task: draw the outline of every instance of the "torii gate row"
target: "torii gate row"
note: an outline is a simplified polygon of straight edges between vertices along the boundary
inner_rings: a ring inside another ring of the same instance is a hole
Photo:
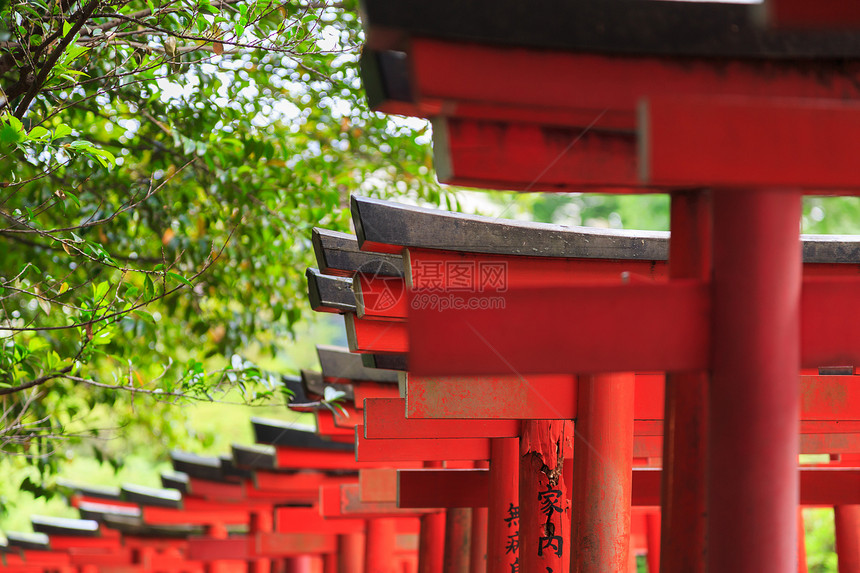
[[[393,228],[400,229],[411,229],[410,236],[410,240],[416,240],[415,237],[416,235],[420,235],[421,230],[430,231],[430,235],[434,233],[434,231],[438,231],[438,226],[431,229],[426,226],[411,224],[407,221],[405,225],[402,217],[394,217],[393,220],[388,212],[385,217],[388,222],[394,224],[381,227],[375,227],[374,230],[378,233],[381,229],[383,233],[385,230],[389,230]],[[404,448],[398,448],[399,452],[405,450],[411,453],[411,455],[405,454],[401,457],[405,457],[408,459],[421,459],[423,448],[417,443],[411,442],[408,447]],[[325,237],[324,233],[318,230],[314,233],[315,245],[317,246],[318,262],[321,267],[330,266],[325,259],[325,257],[320,257],[320,253],[322,250],[324,255],[325,250],[320,247],[324,246],[319,244],[323,241],[318,240]],[[340,297],[340,303],[337,309],[338,311],[351,310],[351,306],[348,296],[343,296],[345,289],[342,288],[338,290],[341,292],[333,291],[330,292],[334,292],[336,297]],[[440,235],[434,235],[434,239],[440,242],[445,245],[450,249],[452,245],[456,245],[456,240],[452,241],[450,235],[446,235],[444,232]],[[457,216],[457,220],[455,222],[459,229],[458,229],[461,234],[456,239],[462,241],[463,226],[473,221],[463,220],[464,218],[460,216]],[[659,254],[660,246],[665,253],[665,237],[656,237],[658,242],[658,248],[651,248],[649,253],[655,253],[655,252]],[[621,237],[621,239],[615,237],[616,245],[614,245],[616,253],[620,251],[618,243],[621,243],[622,241],[626,241],[626,245],[629,250],[629,246],[632,241],[631,237]],[[482,395],[483,400],[476,400],[477,403],[483,402],[486,409],[492,409],[492,407],[486,408],[487,405],[499,403],[490,398],[489,400],[487,397],[489,395]],[[349,239],[346,237],[340,237],[338,243],[334,246],[338,247],[338,253],[336,254],[341,254],[344,249],[344,243]],[[314,297],[314,292],[320,293],[321,292],[325,292],[325,289],[320,288],[319,286],[314,286],[312,283],[309,287],[311,292],[311,298],[313,303]],[[325,278],[318,273],[309,274],[309,279],[317,282]],[[504,394],[508,386],[502,386],[501,389],[496,389],[496,393],[494,396],[500,394]],[[449,451],[452,449],[459,449],[457,448],[447,448],[443,447],[439,448],[438,447],[443,444],[437,443],[430,445],[434,445],[439,449],[445,451]],[[443,391],[433,394],[437,397],[437,401],[441,401],[441,396],[444,396],[447,392]],[[475,395],[480,396],[481,394],[481,390],[486,388],[487,385],[481,385],[480,389],[476,390]],[[390,277],[384,277],[380,282],[387,283],[395,282],[396,281],[391,281]],[[606,266],[599,268],[599,264],[597,265],[592,265],[598,267],[598,272],[602,271],[606,273]],[[475,242],[487,248],[487,243],[479,240]],[[556,417],[555,412],[549,414],[545,414],[544,417],[550,418],[551,417]],[[458,396],[462,394],[462,390],[459,390],[456,392],[452,392],[452,395]],[[339,258],[330,256],[326,258],[334,260],[340,260],[344,257]],[[650,271],[653,275],[654,269],[654,265],[652,262],[649,267],[651,267]],[[612,269],[615,273],[619,274],[621,269],[617,268]],[[357,227],[360,233],[361,227],[357,217]],[[451,400],[450,402],[459,404],[462,402],[459,400]],[[515,243],[519,237],[515,237],[509,242]],[[644,249],[640,248],[635,252],[643,253]],[[383,349],[382,345],[373,349],[375,350],[379,350]],[[503,236],[508,237],[505,235],[497,232],[496,236]],[[566,241],[565,246],[569,245],[573,241]],[[606,253],[609,249],[604,248],[601,252]],[[568,381],[567,387],[573,387],[573,385]],[[382,327],[384,328],[391,325],[389,324],[383,324]],[[483,226],[485,227],[489,226],[484,222],[482,221],[478,223],[484,223]],[[655,241],[642,241],[643,244]],[[849,448],[848,452],[849,451],[856,451],[856,449]],[[449,386],[447,389],[458,390],[454,388]],[[536,231],[533,229],[528,230],[533,233]],[[551,230],[557,232],[558,228],[556,228]],[[528,241],[523,241],[523,244],[528,244]],[[532,280],[539,280],[532,276]],[[494,246],[490,243],[489,248],[491,248]],[[648,261],[645,261],[645,265],[649,264]],[[605,239],[604,237],[600,237],[597,239]],[[659,441],[657,441],[657,447],[659,447]],[[468,383],[462,385],[464,386],[468,386]],[[515,402],[516,399],[508,401]],[[571,412],[570,418],[574,416]],[[830,437],[826,435],[825,440]],[[584,242],[580,238],[580,243]],[[605,263],[605,261],[601,261],[599,263]],[[476,233],[480,236],[482,233]],[[604,254],[602,255],[605,257],[608,255]],[[649,258],[658,258],[653,256]],[[361,263],[367,266],[369,266],[365,263]],[[539,414],[535,417],[541,417]],[[829,440],[831,443],[835,440]],[[586,267],[589,265],[585,264],[584,267]],[[379,338],[376,334],[374,337]],[[528,416],[522,415],[523,418]],[[590,237],[593,241],[594,237]],[[538,277],[540,273],[536,273]],[[530,403],[524,400],[523,402]],[[476,229],[470,229],[473,231]],[[547,231],[544,228],[543,231]],[[485,232],[484,234],[490,234]],[[606,240],[605,243],[609,243]],[[461,255],[459,252],[457,255]],[[390,273],[393,275],[396,273]],[[524,275],[528,277],[528,274]],[[318,295],[318,301],[320,298]],[[361,306],[360,302],[358,306]],[[559,398],[556,395],[555,398]],[[816,435],[815,438],[819,438]],[[537,408],[539,411],[540,407]],[[356,210],[354,208],[354,213]],[[813,250],[813,255],[815,254]],[[662,256],[665,258],[665,255]],[[348,292],[345,293],[348,295]],[[659,244],[661,242],[663,244]],[[597,249],[600,253],[599,249]],[[484,447],[486,448],[486,444]],[[360,296],[360,290],[359,293]]]
[[[795,469],[798,392],[789,382],[801,365],[801,323],[807,335],[827,333],[809,328],[814,314],[806,303],[801,322],[799,245],[800,190],[857,189],[855,132],[858,61],[855,36],[826,30],[797,35],[756,27],[718,4],[700,26],[686,9],[654,2],[643,15],[625,1],[602,11],[592,3],[579,3],[580,17],[560,18],[553,5],[544,5],[522,20],[523,7],[510,2],[492,6],[493,18],[445,18],[456,6],[369,0],[363,20],[371,48],[404,50],[412,76],[401,91],[410,107],[432,99],[442,104],[436,114],[456,115],[458,103],[469,102],[491,115],[498,106],[582,114],[579,125],[595,126],[604,115],[638,130],[636,186],[715,186],[712,208],[704,191],[673,194],[673,279],[711,279],[713,322],[697,325],[713,335],[704,347],[707,362],[690,368],[707,368],[708,374],[671,376],[668,403],[683,407],[666,409],[671,425],[694,429],[701,414],[699,395],[709,392],[709,417],[707,437],[708,466],[704,475],[692,440],[683,446],[670,437],[670,483],[708,483],[707,492],[686,498],[682,487],[667,487],[665,553],[676,557],[667,570],[701,570],[706,556],[711,571],[785,571],[796,561],[796,540],[791,523],[799,483]],[[626,186],[632,182],[614,172],[597,175],[600,184]],[[828,338],[819,365],[846,348]],[[536,22],[564,21],[556,35]],[[615,369],[624,369],[628,347],[621,347]],[[456,311],[445,318],[457,325],[467,314]],[[502,30],[527,30],[504,38],[497,34]],[[704,524],[699,515],[707,515],[707,549],[704,544]],[[813,15],[827,14],[827,6],[810,10]],[[632,121],[636,107],[641,105],[640,120]],[[447,352],[433,358],[446,365]],[[673,370],[668,360],[655,369]],[[653,34],[662,21],[666,34]],[[499,149],[498,140],[481,143]],[[605,344],[605,331],[594,336]],[[410,319],[410,327],[427,327]],[[425,375],[421,364],[409,365]],[[844,312],[842,307],[817,310]],[[544,115],[547,125],[558,124]]]
[[[583,298],[566,298],[571,293],[567,292],[563,295],[564,300],[562,305],[555,305],[555,301],[545,296],[546,292],[543,291],[539,292],[532,292],[525,298],[530,298],[531,302],[540,301],[541,305],[546,305],[543,309],[544,320],[536,320],[540,315],[529,312],[527,319],[532,322],[523,323],[522,321],[515,324],[511,322],[508,326],[514,326],[514,329],[506,331],[497,329],[497,323],[491,326],[474,321],[469,318],[470,329],[461,328],[460,331],[452,335],[447,331],[429,331],[425,322],[420,326],[410,320],[409,327],[414,329],[418,336],[425,336],[424,340],[432,339],[432,344],[433,352],[429,352],[425,362],[433,363],[432,368],[439,364],[445,364],[446,366],[451,366],[450,373],[470,373],[475,371],[475,369],[470,370],[468,366],[464,366],[463,361],[450,360],[451,356],[445,351],[445,347],[448,342],[451,342],[453,346],[457,346],[457,351],[464,350],[468,355],[467,361],[473,366],[478,363],[487,358],[495,362],[497,366],[502,363],[503,367],[506,372],[510,372],[511,367],[518,372],[529,372],[533,365],[526,367],[522,363],[518,363],[515,356],[509,347],[498,344],[500,338],[510,337],[507,342],[515,340],[528,340],[531,344],[518,347],[520,351],[528,349],[526,352],[531,352],[535,346],[540,347],[542,342],[545,344],[544,348],[553,348],[553,345],[557,345],[559,339],[557,335],[554,335],[555,340],[547,340],[548,337],[535,336],[534,328],[530,333],[528,326],[543,325],[552,324],[556,317],[560,315],[573,315],[570,313],[565,313],[564,303],[569,308],[574,305],[572,303],[582,304],[590,310],[594,309],[594,305],[584,304]],[[578,324],[578,329],[569,329],[565,334],[566,342],[573,343],[583,343],[579,346],[575,345],[566,347],[564,352],[558,352],[555,357],[564,356],[561,362],[567,363],[567,366],[560,365],[552,366],[548,366],[546,371],[558,371],[566,367],[570,370],[570,364],[580,364],[580,355],[570,356],[580,348],[585,349],[582,354],[587,355],[589,359],[595,356],[594,348],[587,345],[593,340],[601,340],[596,334],[601,332],[600,327],[593,324],[589,324],[586,319],[585,324]],[[638,324],[630,325],[629,316],[633,313],[638,312],[640,306],[648,302],[642,297],[637,295],[635,303],[636,309],[632,309],[628,306],[627,310],[615,315],[616,319],[621,318],[614,323],[619,325],[624,324],[631,328],[626,332],[637,332],[637,328],[642,326]],[[615,358],[618,356],[617,347],[624,344],[624,339],[614,335],[618,332],[615,332],[610,339],[614,341],[610,353],[613,356],[610,362],[616,366],[602,365],[592,365],[594,370],[599,370],[602,368],[617,368],[621,369],[629,367],[635,369],[636,366],[623,364],[623,360],[620,361]],[[690,416],[688,413],[688,419],[692,418],[692,421],[687,424],[687,433],[692,436],[703,435],[702,428],[702,416]],[[423,314],[432,320],[441,318],[446,327],[449,328],[455,323],[450,322],[452,314],[435,312],[429,309]],[[481,338],[477,336],[471,336],[471,346],[466,347],[461,340],[464,336],[464,330],[467,335],[476,332],[483,333],[488,331],[489,327],[493,335],[499,335],[494,338]],[[702,466],[703,462],[702,454],[697,454],[698,444],[691,444],[689,453],[686,459],[701,460],[692,464]],[[693,524],[680,534],[683,539],[684,535],[697,535],[696,531],[701,531],[701,526],[697,526]],[[363,246],[369,243],[371,248],[375,247],[379,244],[386,242],[397,242],[386,239],[375,241],[364,236],[365,242]],[[817,364],[840,363],[839,358],[832,359],[832,362],[823,357]],[[419,359],[422,348],[417,347],[411,357],[412,360]],[[598,313],[591,316],[599,316],[599,323],[606,323],[608,315]],[[659,369],[660,367],[654,364],[647,365],[641,364],[642,369]],[[829,315],[819,314],[814,314],[815,318],[819,319],[822,317],[829,318],[834,315],[832,311]],[[491,315],[498,319],[499,313],[494,313],[484,312],[484,319]],[[450,240],[446,241],[450,236],[443,235],[441,238],[446,246],[451,244]],[[700,324],[698,328],[699,332],[703,331],[707,334],[708,328]],[[365,226],[372,229],[372,232],[377,233],[379,228],[373,225]],[[410,225],[405,227],[411,229],[422,228],[427,228],[416,225]],[[693,500],[697,503],[703,503],[703,493],[698,496],[699,501]],[[814,327],[809,330],[815,332],[822,332],[820,327]],[[658,313],[654,317],[659,321],[662,316],[667,315]],[[508,291],[505,295],[506,305],[508,304],[508,295],[512,294]],[[484,372],[487,366],[480,366],[477,370]],[[600,295],[604,294],[603,289],[592,289],[596,292],[600,291]],[[540,334],[546,334],[552,329],[548,328]],[[363,228],[357,225],[357,228],[361,234]],[[388,230],[388,236],[394,235],[394,232]],[[670,316],[676,316],[680,313],[672,312]],[[742,387],[735,392],[745,392]],[[624,286],[632,286],[638,288],[640,285],[621,285]],[[409,365],[416,369],[414,361]],[[531,355],[536,358],[538,357],[538,352]],[[701,568],[702,564],[695,560],[698,564],[696,566]],[[700,390],[693,390],[693,392],[701,394]],[[426,350],[431,347],[420,345]],[[670,535],[668,537],[670,541],[675,538]],[[674,459],[681,459],[681,456],[675,456]],[[510,310],[510,306],[506,306],[507,312]],[[680,367],[685,368],[691,367],[691,365]],[[669,455],[668,458],[673,460],[673,456]],[[524,326],[524,328],[518,328],[515,326]],[[581,335],[577,341],[577,334]],[[540,356],[540,358],[547,358],[547,356]],[[847,346],[851,347],[850,340]],[[671,440],[670,443],[675,443],[675,440]],[[422,366],[418,364],[419,371]],[[579,311],[580,306],[577,306],[577,311]],[[704,483],[700,478],[699,483]],[[439,231],[438,227],[433,231]],[[552,314],[552,320],[548,315]],[[399,222],[403,223],[402,217]],[[402,226],[394,228],[405,228]],[[546,365],[545,361],[541,367]],[[846,342],[844,339],[839,342]],[[617,306],[613,308],[617,311]],[[749,503],[754,503],[751,499]],[[611,317],[608,321],[612,322]],[[459,229],[461,233],[464,231]],[[831,342],[828,338],[827,342]],[[704,366],[704,364],[696,366]],[[472,313],[473,316],[477,313]],[[458,324],[465,324],[461,322]],[[778,395],[777,400],[780,399]]]

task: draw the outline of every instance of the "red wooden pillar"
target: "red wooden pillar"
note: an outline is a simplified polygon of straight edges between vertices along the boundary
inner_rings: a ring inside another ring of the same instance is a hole
[[[471,533],[471,508],[452,508],[447,510],[446,519],[444,560],[443,569],[446,573],[469,573]]]
[[[660,552],[661,542],[660,538],[661,534],[661,515],[659,510],[651,510],[646,515],[646,535],[648,572],[660,572]]]
[[[860,573],[860,505],[843,505],[834,507],[834,521],[836,544],[836,550],[838,558],[838,573]],[[860,466],[860,454],[842,454],[838,465],[848,465],[856,467]]]
[[[424,514],[420,519],[418,566],[418,573],[441,573],[443,565],[445,536],[445,511]],[[429,461],[424,463],[425,468],[441,468],[443,462]]]
[[[803,513],[803,509],[799,506],[797,510],[798,550],[797,569],[798,573],[807,573],[808,571],[806,550],[805,541],[805,529]]]
[[[490,443],[490,472],[487,549],[487,573],[511,573],[513,564],[518,559],[519,529],[519,440],[515,438],[493,438]]]
[[[487,548],[488,526],[488,507],[472,508],[472,524],[470,548],[470,564],[469,571],[472,573],[486,573],[487,567]],[[489,468],[489,463],[485,460],[475,462],[475,468]]]
[[[570,556],[570,506],[567,493],[568,484],[564,482],[563,461],[569,444],[565,444],[565,421],[523,420],[520,440],[519,509],[519,571],[552,572],[565,572],[569,570]]]
[[[366,543],[364,534],[360,533],[352,533],[350,534],[343,534],[338,536],[338,573],[363,573],[365,547]]]
[[[860,505],[844,505],[834,507],[834,520],[836,539],[836,548],[838,559],[838,573],[860,573]]]
[[[712,378],[709,395],[708,540],[708,560],[710,572],[756,573],[783,572],[797,568],[796,510],[799,482],[797,471],[799,391],[797,380],[799,370],[801,259],[799,232],[802,195],[795,191],[723,189],[713,192],[713,237]]]
[[[706,460],[707,402],[708,374],[704,372],[667,372],[665,391],[661,536],[660,561],[663,573],[700,573],[705,570]],[[711,199],[708,191],[673,192],[671,199],[671,231],[669,261],[670,279],[709,279],[711,270]]]
[[[628,567],[630,538],[633,438],[633,419],[634,373],[613,373],[579,377],[578,413],[574,443],[574,473],[572,507],[572,571],[576,573],[623,573]]]
[[[365,573],[393,573],[396,569],[397,564],[395,560],[396,530],[396,521],[392,518],[376,518],[367,520],[366,546],[365,553]]]
[[[249,528],[249,532],[252,536],[257,533],[271,532],[273,529],[273,515],[271,511],[256,511],[251,513]],[[267,558],[257,558],[248,563],[248,569],[249,573],[270,573],[272,566],[272,560]]]
[[[222,524],[214,523],[206,526],[206,534],[210,537],[220,539],[225,539],[229,536],[226,527]],[[223,573],[226,569],[228,564],[223,560],[213,560],[205,564],[204,569],[206,573]]]

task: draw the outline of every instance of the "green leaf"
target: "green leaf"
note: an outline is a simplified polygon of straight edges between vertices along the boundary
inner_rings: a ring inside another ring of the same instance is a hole
[[[188,286],[194,286],[191,282],[179,274],[172,272],[168,272],[166,273],[168,277]]]
[[[71,134],[73,130],[69,126],[64,124],[60,124],[55,128],[53,138],[55,139],[59,138],[64,137]]]
[[[64,37],[68,35],[71,30],[73,26],[72,25],[69,21],[64,21],[63,24],[63,35]]]

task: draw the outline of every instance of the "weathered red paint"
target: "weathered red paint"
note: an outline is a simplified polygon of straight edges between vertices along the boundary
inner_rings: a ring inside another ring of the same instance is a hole
[[[695,573],[704,571],[706,548],[705,524],[706,504],[705,476],[706,472],[706,448],[708,376],[706,372],[669,372],[666,377],[664,419],[662,505],[660,561],[663,573]],[[669,265],[670,276],[680,278],[706,279],[710,277],[711,265],[711,208],[710,193],[701,190],[675,193],[671,195],[671,227]],[[649,541],[649,568],[652,563],[652,548]]]
[[[572,559],[571,570],[577,573],[622,573],[628,565],[631,508],[633,444],[633,408],[634,376],[628,372],[579,377],[581,408],[576,424],[574,443],[574,471],[572,509],[573,518],[571,530]]]
[[[571,555],[570,518],[571,508],[567,491],[569,486],[564,480],[564,459],[570,448],[568,428],[570,421],[528,420],[523,423],[523,430],[519,446],[519,529],[518,544],[519,571],[568,571]]]
[[[512,543],[515,539],[518,545],[519,535],[519,440],[515,438],[493,438],[491,442],[491,453],[489,471],[488,496],[487,573],[510,573],[511,569],[510,565],[519,557],[518,546]]]
[[[364,437],[371,439],[384,438],[399,439],[430,438],[476,438],[515,437],[520,435],[520,420],[435,419],[406,418],[406,400],[401,398],[374,398],[366,400],[364,412]]]
[[[385,462],[447,460],[484,460],[489,459],[489,442],[487,438],[445,438],[433,439],[429,438],[408,440],[394,439],[364,439],[364,426],[356,426],[356,459],[360,462]]]
[[[469,573],[471,542],[471,532],[472,510],[468,508],[451,508],[446,513],[445,543],[443,563],[443,570],[447,573]]]
[[[785,382],[796,378],[800,365],[801,252],[799,241],[801,193],[778,190],[719,190],[714,193],[713,213],[713,365],[709,399],[709,427],[708,510],[707,525],[709,570],[743,573],[785,572],[797,567],[796,506],[798,498],[797,466],[799,421],[799,385]]]
[[[443,568],[446,514],[443,510],[424,515],[420,519],[420,532],[418,560],[418,573],[442,573]],[[435,461],[429,461],[424,464],[426,469],[441,468],[443,462]],[[400,489],[395,482],[395,488],[398,493]],[[395,480],[398,478],[395,473]],[[398,499],[398,506],[401,506]]]

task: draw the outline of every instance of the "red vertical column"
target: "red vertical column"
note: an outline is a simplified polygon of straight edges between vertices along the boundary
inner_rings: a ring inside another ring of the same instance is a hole
[[[709,396],[709,422],[708,513],[707,524],[709,572],[775,573],[793,570],[797,564],[796,508],[798,500],[797,464],[799,421],[799,314],[802,261],[799,235],[801,194],[793,191],[724,189],[713,192],[713,241],[712,374]]]
[[[443,570],[447,573],[468,573],[470,560],[471,526],[471,508],[450,508],[446,513],[445,544]]]
[[[544,573],[568,571],[570,560],[570,509],[563,469],[565,454],[570,445],[565,441],[567,421],[529,420],[523,421],[520,440],[519,507],[519,571],[532,571]]]
[[[363,573],[364,558],[366,541],[365,540],[365,535],[361,533],[354,533],[350,534],[343,534],[338,536],[338,573]]]
[[[396,570],[395,552],[396,540],[396,520],[392,518],[376,518],[367,520],[365,555],[365,573],[391,573]]]
[[[705,571],[706,457],[707,404],[708,372],[669,372],[666,378],[664,418],[663,469],[662,477],[661,564],[663,573],[699,573]],[[711,201],[709,192],[700,190],[673,193],[671,199],[671,233],[669,253],[669,279],[694,279],[709,280],[711,271]]]
[[[649,510],[646,516],[646,531],[647,557],[648,572],[660,572],[660,559],[661,513],[657,510]]]
[[[491,451],[488,519],[487,560],[487,573],[512,573],[512,565],[518,560],[519,528],[519,506],[518,495],[519,473],[519,440],[515,438],[492,438],[490,444]]]
[[[480,508],[472,508],[472,525],[470,545],[470,565],[469,569],[470,573],[485,573],[487,569],[487,547],[488,525],[488,507],[482,507]],[[475,468],[489,468],[489,461],[475,461]]]
[[[572,571],[576,573],[620,573],[626,571],[628,566],[630,539],[633,439],[634,373],[613,373],[579,377],[578,412],[574,442],[574,473],[572,507]]]
[[[843,505],[834,507],[834,521],[839,573],[860,573],[860,505]],[[842,454],[840,464],[850,465],[854,467],[860,466],[860,454]]]
[[[445,511],[424,514],[420,519],[418,565],[418,573],[441,573],[443,565],[445,534]],[[424,468],[442,468],[442,461],[429,461],[424,463]]]
[[[797,512],[797,538],[798,548],[797,569],[798,573],[807,573],[808,571],[806,550],[805,541],[805,529],[803,511],[801,507],[798,507]]]
[[[271,510],[257,511],[251,513],[249,527],[249,532],[251,536],[260,533],[272,532],[273,528],[273,515]],[[265,558],[256,558],[250,562],[248,567],[249,573],[269,573],[271,570],[272,560]],[[255,543],[252,547],[256,547]]]

